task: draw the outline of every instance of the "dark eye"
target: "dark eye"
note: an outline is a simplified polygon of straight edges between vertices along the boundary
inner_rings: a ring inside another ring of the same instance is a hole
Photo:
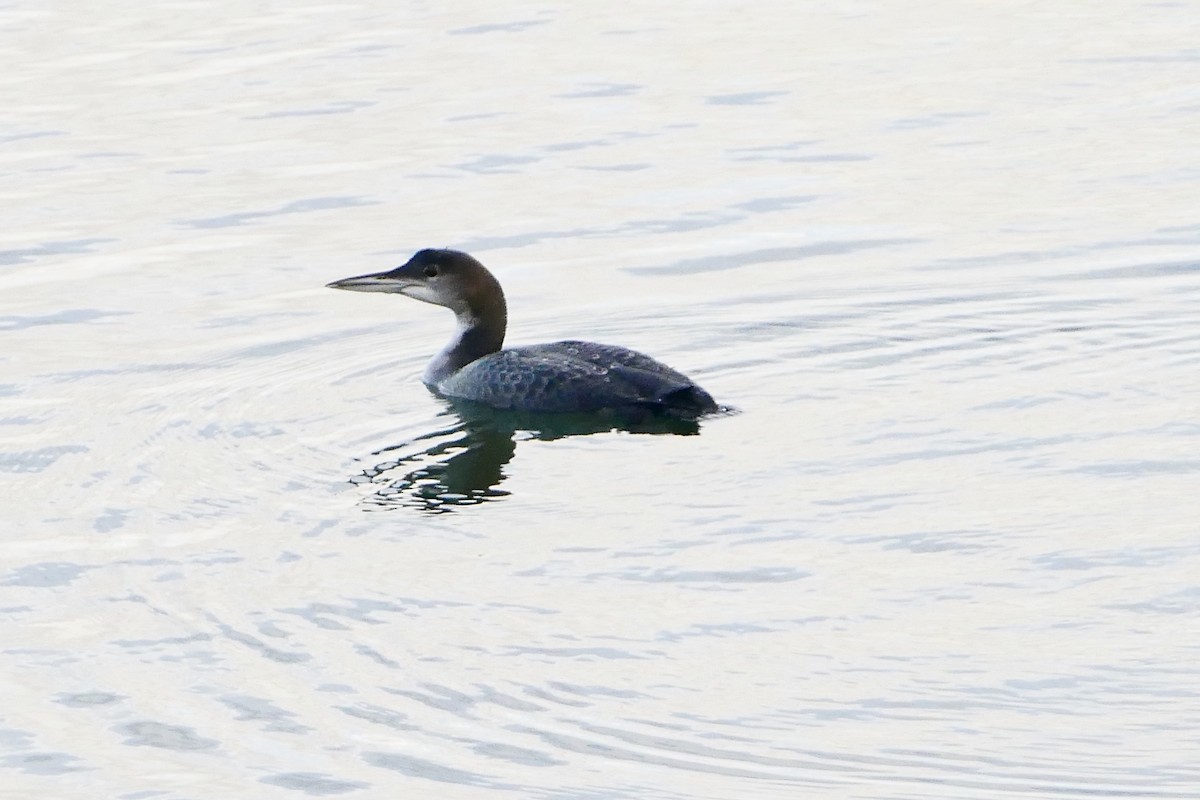
[[[436,264],[429,264],[424,267],[423,271],[424,275],[431,278],[437,276],[438,272],[438,268]]]

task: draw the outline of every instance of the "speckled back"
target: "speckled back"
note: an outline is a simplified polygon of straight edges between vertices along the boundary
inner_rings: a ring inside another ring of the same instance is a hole
[[[442,394],[483,403],[498,408],[545,412],[592,411],[635,407],[699,413],[716,409],[712,398],[682,374],[647,356],[622,347],[577,341],[562,341],[503,350],[490,354],[470,363],[435,387]]]

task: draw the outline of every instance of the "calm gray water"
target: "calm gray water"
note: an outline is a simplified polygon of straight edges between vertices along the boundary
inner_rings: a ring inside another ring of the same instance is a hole
[[[901,3],[517,3],[59,4],[0,2],[0,423],[4,505],[0,564],[0,797],[144,800],[337,797],[925,800],[929,798],[1198,798],[1200,790],[1200,9],[1194,3]],[[327,291],[326,281],[394,266],[425,245],[467,248],[495,270],[508,290],[513,344],[578,337],[638,347],[687,372],[741,413],[705,420],[697,435],[501,430],[466,423],[419,385],[420,371],[454,326],[446,311],[397,297]]]

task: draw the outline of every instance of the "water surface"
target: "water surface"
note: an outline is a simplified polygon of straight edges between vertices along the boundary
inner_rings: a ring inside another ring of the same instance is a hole
[[[250,9],[212,2],[141,8],[0,7],[0,51],[13,55],[1,83],[0,460],[6,499],[0,554],[0,669],[9,692],[0,720],[2,783],[14,797],[194,798],[405,795],[450,798],[1187,798],[1197,797],[1200,696],[1198,477],[1200,366],[1200,173],[1196,165],[1200,15],[1190,4],[1116,2],[1069,7],[882,3],[663,6],[305,3]],[[418,383],[424,365],[453,329],[446,311],[399,298],[327,291],[328,280],[392,267],[425,245],[467,248],[498,273],[509,295],[511,343],[582,337],[639,348],[686,372],[739,412],[682,432],[474,428]]]

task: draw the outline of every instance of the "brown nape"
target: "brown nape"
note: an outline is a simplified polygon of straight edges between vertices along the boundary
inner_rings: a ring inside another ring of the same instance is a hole
[[[455,265],[463,284],[465,300],[477,326],[476,345],[485,348],[485,352],[495,352],[503,346],[507,323],[507,311],[505,297],[499,282],[480,262],[465,253],[460,263]]]

